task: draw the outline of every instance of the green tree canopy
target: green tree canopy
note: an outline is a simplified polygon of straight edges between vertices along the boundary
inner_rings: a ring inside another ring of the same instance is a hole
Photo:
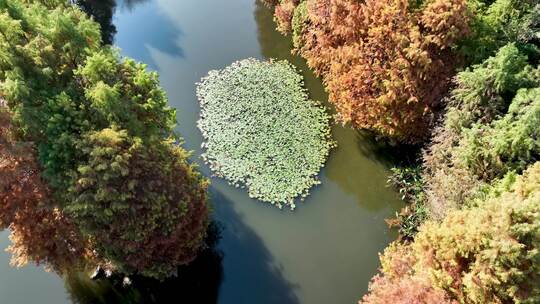
[[[124,272],[131,273],[135,272],[147,276],[160,278],[175,272],[176,266],[189,263],[197,253],[198,247],[204,238],[207,225],[206,183],[186,161],[188,155],[181,148],[173,147],[169,141],[153,142],[143,142],[139,137],[131,137],[126,130],[104,129],[100,131],[87,133],[77,146],[88,161],[80,165],[68,193],[69,203],[66,210],[79,226],[84,234],[92,239],[99,254],[105,257]]]
[[[456,88],[452,91],[449,106],[442,126],[437,129],[431,145],[424,156],[426,170],[424,176],[427,187],[427,197],[433,213],[443,213],[447,208],[458,206],[476,193],[483,185],[491,183],[511,171],[521,172],[538,159],[540,154],[540,139],[538,135],[539,105],[540,71],[534,59],[515,43],[511,43],[501,48],[497,53],[480,64],[458,74],[456,81]]]
[[[52,203],[47,208],[69,218],[85,241],[89,241],[95,254],[113,268],[128,273],[137,273],[161,279],[175,273],[176,266],[192,261],[202,244],[208,222],[208,209],[206,195],[206,182],[187,161],[188,153],[177,144],[183,140],[173,132],[176,121],[176,112],[167,105],[168,101],[155,72],[148,72],[145,65],[120,56],[118,50],[101,45],[100,27],[78,8],[63,1],[0,0],[0,97],[6,100],[11,110],[18,138],[36,143],[44,179],[52,190]],[[22,234],[15,246],[31,246],[32,234]],[[13,252],[36,252],[16,247]],[[47,231],[47,226],[39,231]]]

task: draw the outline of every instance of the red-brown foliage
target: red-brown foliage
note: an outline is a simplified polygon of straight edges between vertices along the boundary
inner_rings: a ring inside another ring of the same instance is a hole
[[[277,29],[284,34],[290,32],[292,28],[292,20],[295,9],[297,5],[298,0],[284,0],[279,4],[275,6],[275,20],[277,24]]]
[[[379,276],[374,277],[369,287],[370,293],[364,297],[359,303],[372,304],[389,304],[387,303],[398,304],[456,304],[459,302],[448,299],[444,291],[433,288],[428,281],[417,280],[410,277],[397,280],[391,280],[386,277],[377,275]]]
[[[38,265],[43,265],[48,269],[53,270],[59,273],[65,273],[66,270],[77,268],[81,269],[91,261],[96,259],[93,255],[89,242],[82,237],[77,227],[58,209],[38,208],[34,206],[19,211],[10,227],[11,231],[10,239],[12,243],[8,249],[12,254],[11,264],[20,267],[32,262]]]
[[[483,199],[479,198],[471,202],[472,207],[450,210],[441,221],[429,220],[422,224],[412,243],[393,242],[380,257],[382,266],[380,274],[373,279],[369,292],[363,299],[365,303],[537,303],[540,298],[540,287],[537,283],[540,277],[540,267],[537,262],[538,257],[540,218],[540,161],[520,175],[497,185],[484,194]]]
[[[392,0],[388,1],[368,0],[364,2],[353,0],[310,0],[308,4],[309,23],[303,31],[302,44],[298,50],[312,68],[322,76],[330,94],[330,99],[336,106],[340,120],[344,123],[352,123],[354,127],[376,130],[382,134],[406,141],[416,141],[426,136],[434,109],[447,89],[458,60],[452,49],[457,41],[469,33],[469,14],[464,0],[449,1],[437,0],[428,1],[418,8],[412,7],[408,0]],[[280,11],[278,21],[292,15]]]
[[[456,303],[451,301],[448,294],[444,290],[434,288],[429,280],[425,276],[416,276],[413,268],[417,260],[409,246],[401,243],[395,242],[385,249],[384,254],[380,256],[382,267],[381,274],[376,275],[372,280],[369,286],[369,293],[358,303],[375,304],[385,304],[389,303],[404,304],[426,304],[439,303],[443,304]]]
[[[52,207],[51,193],[45,182],[40,178],[40,169],[35,157],[35,151],[32,144],[17,142],[13,133],[10,116],[5,107],[0,104],[0,225],[2,229],[10,228],[12,245],[8,249],[13,254],[12,263],[19,267],[31,262],[44,265],[48,268],[60,272],[77,264],[82,264],[83,260],[89,257],[88,243],[81,236],[77,228],[58,210]]]
[[[48,195],[48,190],[40,178],[36,161],[34,157],[34,151],[31,145],[27,143],[16,143],[13,138],[10,114],[0,104],[0,227],[3,229],[7,228],[14,220],[17,211],[22,208],[33,207],[37,206],[41,200]]]

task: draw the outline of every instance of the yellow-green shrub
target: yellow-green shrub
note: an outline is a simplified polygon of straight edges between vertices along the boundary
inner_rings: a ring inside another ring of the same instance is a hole
[[[396,244],[390,247],[381,258],[383,266],[382,272],[383,278],[394,281],[393,285],[383,284],[375,284],[370,287],[370,294],[382,294],[377,288],[387,288],[387,286],[399,286],[399,281],[408,280],[419,282],[427,279],[432,289],[443,291],[448,297],[461,303],[538,303],[540,299],[540,225],[540,162],[537,162],[522,175],[505,191],[499,194],[495,191],[485,200],[472,202],[473,207],[449,212],[442,222],[428,221],[422,226],[413,243],[408,245]]]

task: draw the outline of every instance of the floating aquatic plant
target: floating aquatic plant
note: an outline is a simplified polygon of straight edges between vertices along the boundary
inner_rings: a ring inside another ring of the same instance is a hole
[[[202,157],[218,177],[224,178],[237,187],[247,187],[250,197],[271,203],[281,208],[285,205],[295,208],[294,200],[299,197],[303,199],[307,196],[310,188],[320,182],[317,178],[318,171],[323,167],[331,149],[336,144],[332,141],[329,123],[330,117],[320,103],[308,99],[307,93],[303,85],[303,80],[292,65],[285,61],[261,61],[251,58],[236,62],[222,70],[212,71],[198,83],[197,92],[201,107],[201,115],[198,125],[205,140],[201,146],[206,149]]]

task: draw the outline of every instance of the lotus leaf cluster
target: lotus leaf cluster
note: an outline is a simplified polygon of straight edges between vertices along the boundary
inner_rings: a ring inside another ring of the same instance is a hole
[[[236,62],[224,69],[211,71],[198,83],[197,92],[201,107],[201,115],[197,125],[205,138],[202,146],[205,150],[202,156],[215,175],[226,179],[234,186],[247,188],[249,196],[275,205],[281,208],[285,205],[294,210],[296,199],[304,199],[308,194],[311,187],[320,183],[316,177],[326,161],[330,151],[335,144],[331,139],[330,117],[320,103],[309,99],[303,84],[303,78],[288,61],[261,61],[251,58]]]

